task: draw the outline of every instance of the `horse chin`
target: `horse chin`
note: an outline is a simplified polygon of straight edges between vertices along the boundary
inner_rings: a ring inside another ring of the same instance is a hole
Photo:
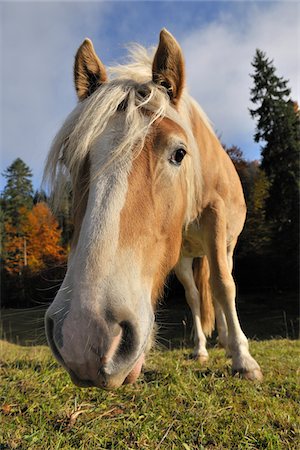
[[[132,370],[129,373],[125,379],[123,384],[131,384],[135,383],[139,376],[141,372],[141,370],[145,360],[145,356],[144,353],[142,353]]]

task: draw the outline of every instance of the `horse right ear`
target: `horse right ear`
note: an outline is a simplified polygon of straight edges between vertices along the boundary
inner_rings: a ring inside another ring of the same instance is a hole
[[[175,39],[166,29],[161,29],[159,44],[155,54],[152,66],[152,78],[153,82],[166,88],[168,94],[172,103],[176,106],[182,94],[185,82],[185,69],[182,51],[179,45]]]
[[[85,39],[79,48],[75,56],[74,75],[75,87],[79,100],[83,100],[90,95],[102,84],[107,81],[107,77],[105,67],[96,54],[91,40]]]

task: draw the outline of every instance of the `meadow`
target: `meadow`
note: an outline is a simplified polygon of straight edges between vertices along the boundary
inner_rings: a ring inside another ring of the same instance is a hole
[[[230,362],[224,355],[224,351],[216,347],[210,349],[210,360],[205,368],[189,358],[189,348],[166,349],[159,346],[151,352],[142,376],[135,385],[124,386],[116,391],[106,392],[92,388],[82,389],[73,386],[68,376],[53,359],[48,348],[44,346],[32,346],[24,347],[0,340],[1,358],[0,449],[149,449],[182,450],[211,449],[255,449],[292,450],[300,448],[299,427],[300,397],[299,374],[300,349],[298,341],[285,339],[273,339],[258,342],[251,341],[252,354],[261,364],[265,377],[262,383],[250,383],[231,375]]]

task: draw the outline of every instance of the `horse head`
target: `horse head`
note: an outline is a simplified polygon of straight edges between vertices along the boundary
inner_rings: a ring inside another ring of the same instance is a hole
[[[56,137],[48,158],[47,171],[55,186],[56,197],[60,197],[59,182],[72,184],[74,234],[65,277],[61,287],[46,314],[46,332],[48,341],[54,355],[70,374],[74,383],[80,386],[96,386],[108,389],[117,387],[126,382],[134,382],[140,373],[145,354],[151,345],[154,321],[155,306],[166,277],[179,258],[182,238],[182,229],[196,214],[193,194],[200,182],[193,174],[198,163],[192,150],[194,143],[190,130],[188,105],[184,95],[184,64],[182,52],[177,42],[166,30],[162,30],[158,47],[152,59],[140,48],[135,49],[136,60],[126,66],[117,68],[110,80],[104,66],[95,53],[92,43],[86,39],[76,54],[74,72],[75,84],[79,102]]]

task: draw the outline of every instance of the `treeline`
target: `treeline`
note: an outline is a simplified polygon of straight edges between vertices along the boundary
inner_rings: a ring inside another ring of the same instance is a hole
[[[1,210],[0,221],[2,246],[1,247],[1,305],[9,307],[13,306],[24,307],[52,299],[56,286],[63,277],[65,271],[68,248],[68,242],[63,237],[63,230],[47,205],[47,199],[45,193],[41,192],[34,193],[31,180],[32,174],[29,168],[19,157],[11,164],[3,174],[6,180],[6,185],[1,195]]]
[[[297,103],[292,101],[286,79],[277,76],[275,67],[262,51],[257,50],[252,64],[254,69],[251,96],[253,107],[249,112],[257,122],[254,140],[261,143],[261,161],[247,161],[244,157],[242,150],[235,146],[224,147],[234,163],[242,182],[248,209],[246,225],[239,241],[236,254],[235,276],[240,289],[290,289],[297,290],[299,269],[299,166],[300,144],[300,115]],[[51,300],[63,279],[72,233],[70,198],[66,195],[60,211],[55,218],[47,205],[48,200],[44,192],[33,192],[31,171],[21,159],[16,159],[3,174],[7,182],[0,198],[1,203],[0,224],[2,245],[1,252],[1,306],[12,307],[23,307]]]

